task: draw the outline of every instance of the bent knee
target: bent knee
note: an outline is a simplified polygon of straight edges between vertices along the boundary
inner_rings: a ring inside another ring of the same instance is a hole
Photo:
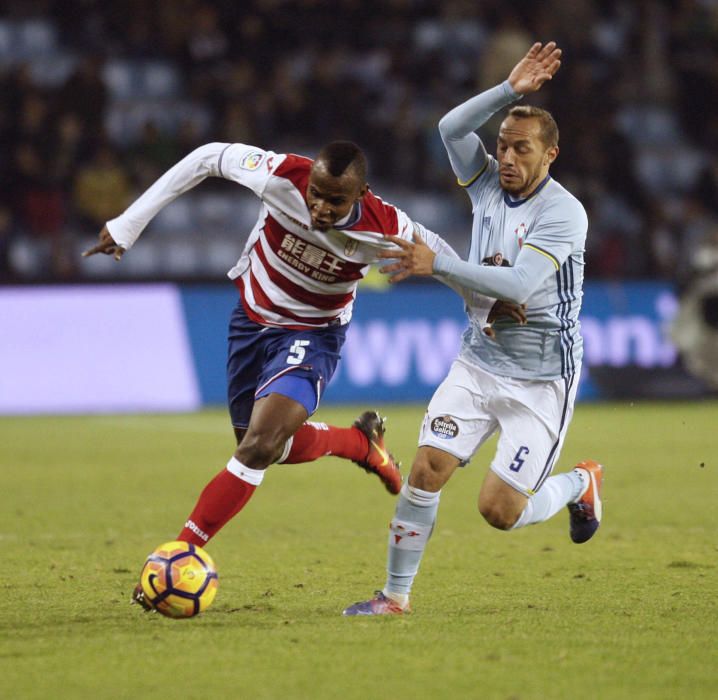
[[[266,436],[248,434],[237,447],[235,453],[235,457],[241,462],[250,468],[259,469],[263,469],[278,459],[284,447],[284,443],[279,441],[270,439]]]
[[[515,524],[520,516],[520,512],[516,512],[515,509],[511,508],[499,503],[483,503],[479,502],[479,512],[489,525],[497,529],[504,530],[510,530]]]

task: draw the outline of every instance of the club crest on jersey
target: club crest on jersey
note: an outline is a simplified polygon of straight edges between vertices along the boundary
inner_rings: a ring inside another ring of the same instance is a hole
[[[491,217],[489,216],[484,216],[482,224],[484,229],[489,229],[491,224]]]
[[[521,249],[527,232],[526,224],[522,223],[515,229],[515,233],[518,239],[518,244]]]
[[[251,151],[243,156],[240,162],[240,168],[250,171],[255,171],[261,164],[264,158],[264,153],[257,151]]]
[[[344,252],[347,257],[351,256],[355,254],[358,248],[359,242],[354,239],[349,239],[345,245]]]
[[[459,433],[459,426],[450,416],[446,415],[433,419],[430,426],[432,433],[439,438],[446,440],[455,438]]]

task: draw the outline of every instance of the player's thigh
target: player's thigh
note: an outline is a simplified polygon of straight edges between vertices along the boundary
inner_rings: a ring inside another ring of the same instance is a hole
[[[506,380],[492,402],[493,409],[500,426],[500,436],[491,469],[498,477],[525,496],[532,496],[550,474],[558,458],[572,414],[575,392],[577,381],[561,380],[543,382]]]
[[[498,426],[496,419],[487,411],[485,398],[489,389],[487,382],[490,377],[457,358],[452,365],[447,376],[435,392],[428,406],[419,434],[419,447],[432,447],[454,456],[463,464],[468,463],[479,448],[496,430]]]
[[[227,366],[229,410],[234,428],[247,428],[256,400],[275,392],[301,403],[310,415],[317,409],[323,390],[334,374],[345,338],[346,326],[317,329],[300,330],[264,327],[249,320],[240,305],[234,312],[230,325],[228,362]]]
[[[261,374],[266,354],[267,334],[273,331],[251,321],[246,315],[240,301],[231,316],[228,337],[228,352],[226,369],[228,406],[232,424],[239,443],[241,439],[236,430],[246,430],[253,408],[258,379]]]
[[[279,393],[295,400],[302,404],[310,416],[316,411],[325,388],[335,372],[345,338],[346,325],[328,328],[309,330],[273,330],[270,343],[266,347],[264,364],[258,382],[255,398],[259,399],[272,393]]]

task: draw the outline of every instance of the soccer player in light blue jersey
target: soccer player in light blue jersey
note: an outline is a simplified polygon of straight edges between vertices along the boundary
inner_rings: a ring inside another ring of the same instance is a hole
[[[493,114],[537,90],[559,70],[561,53],[554,42],[533,45],[503,83],[474,97],[445,114],[438,126],[459,184],[467,190],[473,209],[472,243],[468,262],[434,253],[416,234],[413,242],[397,241],[399,250],[381,256],[394,259],[382,269],[397,283],[411,275],[436,275],[481,294],[526,305],[526,324],[507,319],[495,323],[490,335],[472,322],[465,333],[460,353],[428,406],[409,480],[402,488],[390,529],[386,586],[371,599],[346,608],[344,615],[400,614],[408,610],[410,590],[436,519],[441,489],[458,467],[466,465],[484,442],[496,431],[500,433],[496,454],[479,493],[479,510],[490,525],[505,531],[544,521],[568,505],[571,540],[585,543],[597,530],[603,513],[600,495],[603,467],[592,460],[579,463],[572,471],[552,476],[572,414],[581,366],[582,346],[578,316],[581,304],[587,216],[581,203],[549,175],[549,168],[558,155],[558,129],[552,116],[542,108],[514,105],[500,126],[496,158],[489,156],[476,132]]]

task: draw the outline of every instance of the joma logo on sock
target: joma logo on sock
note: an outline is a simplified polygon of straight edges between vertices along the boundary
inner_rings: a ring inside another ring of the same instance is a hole
[[[209,540],[209,535],[200,529],[192,520],[189,520],[185,523],[185,527],[189,529],[199,537],[205,541],[205,542]]]

